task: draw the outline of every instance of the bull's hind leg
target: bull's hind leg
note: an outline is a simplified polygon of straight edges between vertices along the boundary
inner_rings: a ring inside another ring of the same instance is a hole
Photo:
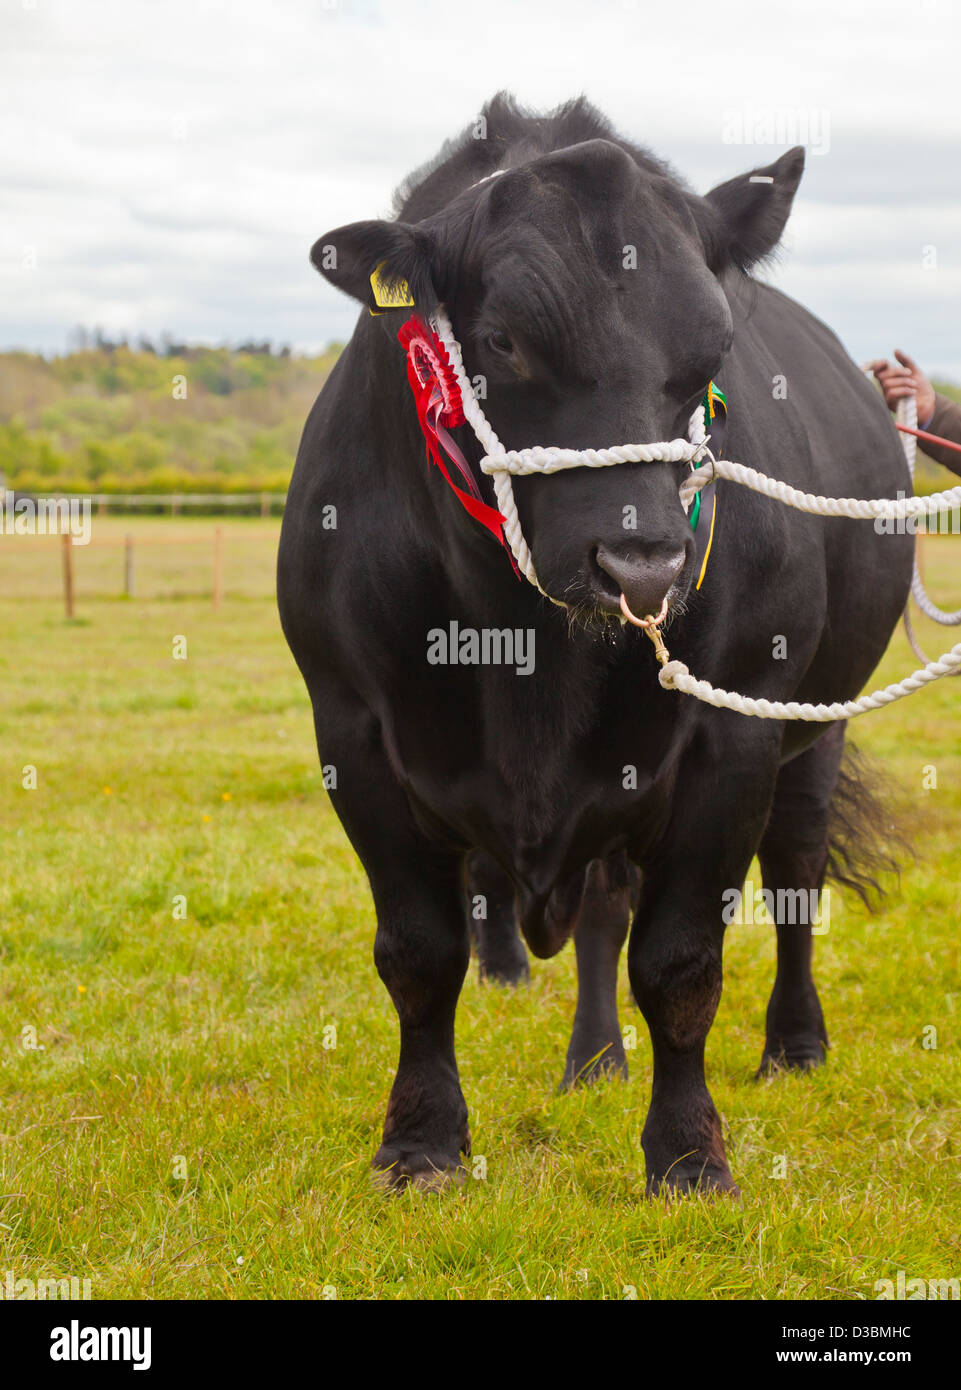
[[[775,905],[777,944],[776,978],[767,1010],[765,1043],[759,1075],[781,1068],[807,1069],[823,1063],[828,1042],[823,1015],[812,975],[812,928],[824,913],[821,895],[829,853],[829,814],[844,747],[845,725],[836,724],[810,747],[782,767],[777,780],[770,818],[759,851],[764,887],[772,894]]]
[[[627,1076],[627,1065],[617,1011],[616,993],[619,960],[636,902],[640,875],[623,854],[609,860],[593,860],[586,870],[574,933],[578,975],[578,996],[573,1027],[561,1088],[595,1080],[604,1074]]]
[[[515,890],[510,878],[491,856],[481,851],[475,851],[467,859],[467,908],[470,927],[478,957],[480,978],[507,985],[514,985],[529,982],[530,972],[526,949],[520,935],[515,909]]]
[[[377,914],[374,962],[397,1010],[400,1027],[399,1061],[387,1109],[382,1141],[373,1162],[390,1186],[434,1186],[463,1170],[460,1154],[471,1152],[467,1110],[460,1085],[454,1051],[455,1008],[469,961],[469,935],[464,912],[461,856],[439,851],[421,834],[388,763],[376,721],[360,707],[348,704],[335,715],[335,703],[329,691],[321,706],[315,694],[316,725],[322,764],[336,766],[337,786],[331,793],[332,801],[369,878]]]

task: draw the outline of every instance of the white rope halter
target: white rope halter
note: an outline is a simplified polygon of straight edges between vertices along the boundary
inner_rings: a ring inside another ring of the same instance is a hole
[[[534,473],[549,474],[575,467],[597,468],[632,462],[689,462],[693,465],[707,451],[703,404],[691,416],[688,439],[642,445],[632,444],[603,449],[576,450],[567,448],[538,446],[516,451],[506,450],[484,414],[465,371],[460,347],[444,309],[438,309],[433,319],[435,329],[446,350],[460,392],[465,417],[484,451],[480,466],[484,473],[492,476],[498,507],[505,519],[504,533],[520,572],[546,597],[559,606],[565,606],[545,592],[538,580],[529,547],[524,537],[510,478]],[[685,496],[686,481],[680,496],[686,512],[689,508],[697,489]],[[710,481],[710,474],[706,472],[701,484]]]
[[[529,548],[523,535],[510,478],[533,473],[547,474],[574,467],[604,467],[627,462],[690,462],[693,468],[682,483],[678,495],[686,513],[699,490],[717,478],[730,480],[796,509],[816,515],[870,520],[919,518],[961,505],[961,486],[928,496],[893,499],[834,498],[807,493],[740,463],[716,459],[707,447],[703,404],[691,416],[688,440],[590,450],[540,446],[517,451],[505,450],[478,403],[463,364],[460,347],[444,309],[434,314],[434,327],[444,345],[460,391],[465,417],[485,452],[480,469],[493,477],[499,510],[505,518],[504,532],[521,573],[557,606],[566,606],[546,593],[538,582]],[[761,718],[818,722],[845,720],[901,699],[932,681],[961,670],[961,643],[897,684],[850,701],[817,705],[752,698],[718,688],[693,676],[683,661],[671,660],[655,623],[648,630],[660,662],[659,683],[666,689],[678,690],[710,705]],[[961,625],[961,610],[949,615],[936,608],[923,590],[916,565],[911,589],[924,612],[945,625]],[[914,450],[904,445],[913,479]],[[694,468],[701,459],[710,459],[712,468]]]

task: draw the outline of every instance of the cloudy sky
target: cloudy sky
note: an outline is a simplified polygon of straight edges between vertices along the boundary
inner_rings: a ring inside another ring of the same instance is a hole
[[[502,87],[539,109],[584,92],[627,134],[671,161],[698,191],[771,159],[792,143],[807,144],[809,159],[779,265],[767,275],[832,325],[858,360],[902,346],[933,371],[961,381],[961,0],[711,0],[471,0],[0,0],[0,345],[61,352],[73,325],[215,342],[267,337],[307,349],[349,336],[356,314],[308,265],[307,250],[320,234],[349,220],[387,214],[394,185],[474,117],[485,99]]]

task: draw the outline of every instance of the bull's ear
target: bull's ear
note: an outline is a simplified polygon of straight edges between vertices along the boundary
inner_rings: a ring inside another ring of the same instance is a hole
[[[362,305],[378,313],[388,308],[410,308],[411,301],[424,314],[431,312],[437,303],[431,275],[432,239],[430,233],[421,227],[393,221],[366,220],[345,225],[319,238],[311,249],[310,258],[316,269],[333,285],[358,300]],[[370,279],[373,274],[376,282],[376,290]]]
[[[758,168],[720,184],[705,196],[714,214],[710,234],[714,259],[722,264],[725,260],[745,271],[772,252],[778,244],[792,207],[794,197],[804,169],[805,156],[803,147],[799,146],[790,150],[769,166]]]

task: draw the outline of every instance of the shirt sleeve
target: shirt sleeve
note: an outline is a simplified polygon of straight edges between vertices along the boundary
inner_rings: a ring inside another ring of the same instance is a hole
[[[928,426],[930,432],[961,444],[961,406],[949,398],[936,393],[934,413]],[[947,449],[924,440],[918,440],[919,446],[924,453],[956,474],[961,476],[961,452]]]

